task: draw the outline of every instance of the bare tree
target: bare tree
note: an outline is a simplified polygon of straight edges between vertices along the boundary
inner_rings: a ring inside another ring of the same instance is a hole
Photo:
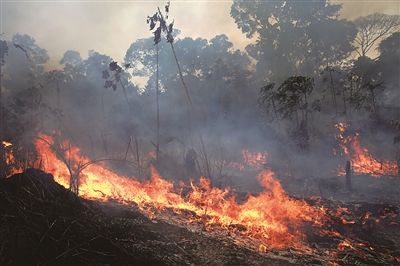
[[[374,13],[369,15],[360,17],[354,20],[358,33],[356,38],[355,43],[359,45],[359,50],[356,50],[360,57],[365,57],[368,52],[374,45],[376,41],[380,39],[397,31],[400,24],[400,15],[389,15],[381,13]]]

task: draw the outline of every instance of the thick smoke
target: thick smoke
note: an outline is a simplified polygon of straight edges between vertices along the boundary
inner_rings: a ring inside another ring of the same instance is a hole
[[[175,30],[174,48],[189,94],[185,92],[171,46],[164,38],[156,47],[152,36],[136,40],[127,47],[124,60],[130,66],[125,69],[123,62],[118,62],[123,68],[115,87],[104,88],[106,81],[112,81],[115,74],[108,66],[115,58],[90,50],[86,56],[72,49],[65,52],[56,71],[45,71],[44,66],[48,59],[47,53],[35,41],[35,36],[19,35],[8,41],[9,51],[3,71],[2,89],[5,100],[5,140],[17,142],[40,131],[68,140],[91,159],[113,159],[107,163],[115,172],[130,176],[137,176],[151,164],[156,164],[158,170],[167,179],[188,181],[187,174],[195,179],[210,174],[216,185],[227,176],[235,175],[237,180],[250,178],[248,173],[242,173],[228,167],[229,163],[243,160],[241,150],[268,152],[266,167],[280,173],[304,177],[329,177],[336,174],[338,164],[343,165],[348,158],[334,155],[334,150],[341,151],[335,136],[340,133],[335,124],[343,122],[351,124],[353,131],[358,133],[360,142],[375,156],[382,159],[397,160],[399,147],[393,144],[394,131],[390,126],[390,119],[399,119],[398,88],[398,61],[388,61],[394,58],[398,33],[381,39],[380,52],[376,60],[353,60],[353,41],[357,33],[351,21],[335,19],[335,11],[320,23],[316,14],[306,18],[303,26],[300,15],[277,4],[271,7],[286,13],[289,24],[271,23],[272,31],[264,36],[264,29],[257,29],[259,37],[244,50],[236,50],[228,35],[222,34],[207,39],[182,36]],[[292,76],[309,77],[313,79],[313,90],[304,94],[297,90],[296,95],[282,94],[281,85]],[[267,101],[260,103],[260,88],[272,83],[276,83]],[[254,21],[238,21],[243,17],[233,11],[231,15],[246,34]],[[331,36],[320,30],[331,30],[338,28],[346,30]],[[249,3],[245,2],[247,12],[252,13]],[[108,71],[110,77],[102,78],[103,71]],[[159,86],[158,103],[156,91],[157,77]],[[298,102],[293,106],[289,106],[294,97]],[[137,79],[148,81],[139,85]],[[193,173],[190,167],[190,162],[195,165]],[[286,26],[290,35],[282,31]],[[307,40],[308,47],[300,44]],[[158,159],[154,158],[158,146]],[[137,150],[140,156],[138,165]],[[289,103],[281,97],[287,97]]]

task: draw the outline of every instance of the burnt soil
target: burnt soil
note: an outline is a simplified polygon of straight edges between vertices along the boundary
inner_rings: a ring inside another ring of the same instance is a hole
[[[0,181],[0,241],[0,265],[329,265],[327,260],[334,261],[338,265],[396,265],[396,257],[400,257],[400,237],[398,227],[398,205],[365,202],[349,203],[341,202],[341,206],[349,209],[353,213],[347,215],[346,220],[356,220],[355,224],[343,225],[332,213],[332,218],[335,222],[335,231],[342,233],[340,237],[321,237],[311,229],[305,228],[311,252],[298,251],[294,249],[259,251],[255,248],[239,244],[240,239],[228,232],[214,234],[201,229],[201,225],[197,227],[183,226],[172,219],[148,219],[132,202],[128,207],[116,202],[101,202],[85,200],[77,196],[54,181],[52,176],[36,169],[29,169],[24,172]],[[335,252],[332,258],[332,247],[347,237],[352,241],[356,239],[370,247]],[[307,202],[312,205],[325,206],[334,209],[338,207],[337,201],[308,198]],[[375,217],[387,215],[385,222],[377,224],[363,218],[368,211]]]

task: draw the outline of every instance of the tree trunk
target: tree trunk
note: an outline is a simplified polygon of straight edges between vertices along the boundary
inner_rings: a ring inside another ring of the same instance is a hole
[[[158,59],[159,55],[159,48],[157,43],[156,48],[156,52],[157,50],[156,57],[156,62],[157,66],[156,73],[156,83],[157,81],[156,88],[156,96],[157,114],[157,133],[156,150],[156,160],[158,163],[159,157],[159,144],[160,128],[159,109],[159,63]]]
[[[350,161],[347,161],[346,166],[346,190],[348,191],[352,191],[351,176],[351,166]]]

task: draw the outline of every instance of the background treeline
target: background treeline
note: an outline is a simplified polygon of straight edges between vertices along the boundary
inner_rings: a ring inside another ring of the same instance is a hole
[[[153,36],[135,41],[127,49],[118,84],[105,87],[104,69],[112,73],[109,67],[114,58],[90,50],[86,59],[77,51],[65,51],[59,70],[45,71],[45,66],[50,60],[46,50],[36,44],[34,37],[18,33],[10,40],[2,41],[2,116],[3,140],[13,143],[23,156],[32,152],[29,137],[39,131],[54,135],[57,140],[68,139],[90,158],[112,158],[111,167],[118,172],[137,175],[148,163],[155,163],[165,177],[183,179],[192,169],[184,166],[190,149],[196,151],[195,161],[197,174],[205,174],[205,161],[210,162],[211,178],[222,178],[228,162],[241,159],[241,149],[269,152],[269,166],[283,169],[289,166],[307,172],[316,170],[330,172],[338,166],[333,161],[333,149],[340,149],[334,137],[338,132],[335,124],[342,122],[352,124],[348,132],[358,132],[360,139],[375,157],[399,161],[400,103],[399,75],[400,71],[400,16],[376,13],[350,21],[339,19],[338,15],[341,5],[319,0],[306,2],[288,1],[235,1],[231,8],[231,16],[245,35],[255,41],[242,50],[235,50],[227,35],[219,35],[209,40],[180,36],[179,30],[171,28],[174,39],[173,44],[196,115],[191,110],[170,45],[165,37],[155,46]],[[206,153],[201,152],[199,130],[203,136]],[[157,159],[148,155],[155,152],[158,146]],[[178,28],[180,18],[174,18]]]

